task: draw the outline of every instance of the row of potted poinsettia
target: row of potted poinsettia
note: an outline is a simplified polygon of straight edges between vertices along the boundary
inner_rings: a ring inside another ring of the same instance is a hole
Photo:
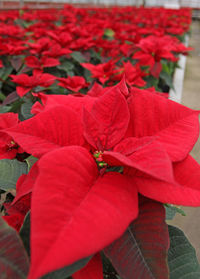
[[[0,186],[1,192],[0,247],[2,278],[25,278],[34,279],[45,278],[64,279],[72,277],[76,279],[109,279],[150,278],[163,279],[168,278],[177,279],[187,275],[191,279],[198,278],[200,272],[194,249],[180,230],[166,224],[166,220],[177,212],[183,213],[176,205],[200,206],[200,166],[189,154],[198,137],[199,129],[198,112],[168,100],[161,91],[167,86],[172,86],[171,78],[177,61],[177,55],[189,51],[180,41],[189,28],[190,20],[190,10],[184,9],[175,11],[160,9],[137,9],[132,7],[105,9],[83,9],[67,6],[61,11],[19,11],[5,12],[0,15],[0,31],[2,42],[0,49],[2,63],[0,71],[1,80],[0,149]]]
[[[68,94],[72,92],[86,93],[93,83],[97,81],[105,86],[110,86],[121,80],[122,76],[126,75],[127,83],[131,86],[146,88],[155,87],[157,91],[167,91],[172,85],[172,75],[180,53],[187,54],[188,50],[181,41],[188,30],[191,18],[189,9],[174,10],[136,8],[130,7],[124,8],[100,9],[73,8],[73,6],[66,6],[63,10],[57,11],[53,10],[35,11],[26,10],[11,12],[2,12],[0,29],[1,43],[0,49],[1,61],[1,100],[7,105],[16,100],[18,96],[23,97],[30,91],[35,92],[44,91],[48,94],[55,94],[55,86],[57,94]],[[25,102],[34,103],[29,98],[23,98],[21,102]]]

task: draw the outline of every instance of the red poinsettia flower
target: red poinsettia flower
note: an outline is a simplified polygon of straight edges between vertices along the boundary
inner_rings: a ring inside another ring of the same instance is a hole
[[[139,65],[137,65],[137,64],[133,66],[130,62],[129,60],[127,63],[123,62],[123,67],[119,68],[119,72],[121,73],[114,77],[116,81],[117,80],[121,80],[122,76],[125,75],[127,84],[131,86],[135,85],[136,86],[142,87],[145,86],[146,82],[141,78],[147,75],[147,74],[142,71]]]
[[[110,77],[114,75],[116,72],[116,67],[115,65],[116,61],[112,60],[109,61],[101,64],[95,65],[88,63],[81,63],[81,65],[85,68],[86,68],[91,71],[93,79],[94,78],[96,78],[103,84],[110,79]]]
[[[62,30],[58,30],[58,32],[55,32],[49,31],[46,33],[60,45],[63,47],[69,46],[70,44],[73,40],[72,36],[71,36],[70,32],[67,31],[63,32],[62,31]]]
[[[177,61],[177,59],[172,53],[172,47],[170,42],[168,42],[167,38],[163,37],[149,36],[149,37],[141,39],[141,40],[137,46],[141,49],[140,50],[136,52],[133,56],[134,59],[138,59],[141,65],[146,65],[150,66],[150,73],[157,78],[158,78],[160,73],[162,69],[161,59],[164,58],[173,61]]]
[[[33,71],[33,75],[32,76],[28,76],[27,74],[14,75],[10,75],[10,78],[11,76],[13,82],[18,84],[18,86],[16,88],[17,94],[21,97],[22,97],[36,86],[48,87],[53,84],[54,80],[55,82],[56,77],[50,74],[38,72],[39,71]]]
[[[48,67],[52,67],[56,66],[60,64],[59,60],[55,58],[51,58],[44,56],[43,55],[40,59],[35,56],[29,56],[25,58],[25,63],[28,67],[36,69],[42,72],[44,68]]]
[[[138,216],[138,192],[145,196],[163,203],[167,203],[200,206],[200,167],[188,154],[197,140],[199,129],[198,116],[197,112],[152,93],[130,92],[122,93],[121,89],[115,86],[100,97],[46,96],[44,110],[32,118],[7,131],[28,153],[41,157],[38,163],[39,173],[32,190],[31,221],[31,267],[28,279],[39,278],[47,273],[64,267],[96,253],[122,235],[130,223]],[[92,278],[98,278],[95,272]]]
[[[28,195],[22,197],[19,201],[14,204],[10,203],[4,203],[5,208],[6,210],[6,214],[8,215],[2,216],[5,221],[19,232],[20,229],[23,224],[24,219],[27,213],[30,209],[30,207],[31,197],[29,193]]]
[[[58,85],[62,87],[66,88],[74,92],[78,92],[79,90],[88,86],[89,85],[85,80],[83,77],[79,76],[71,76],[73,77],[68,76],[67,78],[57,78],[58,82],[59,81]]]
[[[27,41],[27,45],[28,45],[30,50],[29,50],[31,54],[38,55],[43,53],[43,52],[48,50],[50,46],[51,42],[51,40],[50,39],[46,37],[45,38],[41,37],[43,38],[39,38],[36,42],[30,43],[32,42]]]
[[[43,55],[47,56],[48,57],[59,58],[57,57],[65,56],[71,53],[72,51],[65,47],[66,48],[62,48],[58,43],[57,45],[54,41],[53,43],[51,43],[49,48],[48,49],[48,50],[43,51]]]
[[[19,146],[15,143],[12,137],[7,134],[6,134],[5,130],[18,124],[19,121],[18,116],[17,114],[11,113],[3,113],[5,114],[0,114],[0,159],[14,159],[17,153],[22,151],[18,150]]]

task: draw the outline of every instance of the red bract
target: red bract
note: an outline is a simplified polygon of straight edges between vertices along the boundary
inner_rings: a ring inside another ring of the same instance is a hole
[[[8,215],[4,216],[3,217],[3,218],[7,223],[18,231],[19,231],[21,227],[23,224],[24,218],[27,213],[30,209],[30,201],[31,203],[30,195],[26,195],[21,198],[20,201],[19,201],[12,205],[11,203],[7,204],[4,203],[5,208]]]
[[[157,78],[158,78],[160,73],[162,69],[161,60],[163,58],[168,59],[172,61],[177,61],[176,57],[172,54],[172,48],[170,42],[168,42],[167,38],[163,37],[150,36],[148,37],[140,40],[138,46],[141,50],[137,51],[133,56],[134,59],[138,59],[141,65],[146,65],[150,66],[150,73]]]
[[[197,139],[199,126],[198,121],[198,112],[192,110],[150,92],[146,93],[125,90],[123,80],[119,85],[111,88],[100,97],[46,96],[43,100],[44,109],[32,118],[7,131],[27,152],[37,156],[42,156],[38,163],[39,173],[32,190],[31,222],[31,268],[28,279],[34,279],[39,278],[47,273],[64,267],[98,252],[122,235],[131,222],[138,216],[138,192],[145,196],[160,202],[196,206],[200,206],[200,167],[188,154]],[[117,173],[113,168],[117,168]]]
[[[133,86],[133,85],[142,87],[145,86],[146,82],[141,78],[147,75],[141,70],[140,66],[136,65],[134,66],[128,61],[126,64],[124,61],[122,69],[121,67],[120,70],[121,75],[120,73],[116,78],[115,76],[116,81],[118,78],[121,79],[122,75],[125,75],[127,84],[131,86]]]
[[[96,254],[84,268],[74,274],[73,275],[73,279],[94,279],[92,278],[99,279],[103,279],[103,272],[102,268],[101,258],[100,254]]]
[[[116,61],[109,60],[111,61],[104,63],[96,65],[95,65],[88,63],[81,63],[81,65],[91,71],[93,79],[94,78],[96,78],[103,84],[110,79],[110,77],[114,75],[116,72],[116,67],[115,65]]]
[[[38,41],[33,43],[27,42],[27,43],[30,48],[30,53],[36,55],[41,54],[45,51],[48,51],[51,42],[49,38],[41,38],[37,40]]]
[[[84,78],[80,76],[71,76],[73,77],[68,76],[67,78],[57,78],[58,82],[59,81],[58,85],[62,87],[66,88],[74,92],[78,92],[81,89],[88,86],[90,84],[86,83],[86,82]]]
[[[71,34],[68,32],[63,32],[60,30],[59,30],[57,35],[56,32],[49,31],[48,34],[52,39],[53,39],[59,44],[63,47],[69,46],[69,45],[73,39],[72,38]]]
[[[5,114],[0,114],[0,159],[14,159],[18,151],[18,146],[9,135],[6,134],[5,130],[18,124],[19,120],[18,119],[18,115],[13,113],[3,113]]]
[[[40,59],[35,56],[28,56],[27,58],[26,56],[25,63],[28,67],[36,69],[41,71],[42,72],[45,67],[53,67],[59,65],[60,63],[58,59],[45,57],[46,56],[41,57],[41,59]]]
[[[18,84],[18,85],[16,88],[17,92],[20,97],[22,97],[31,90],[35,88],[37,86],[48,87],[53,84],[56,78],[56,77],[50,74],[33,71],[33,76],[29,76],[26,74],[14,75],[10,75],[12,79],[12,81]]]
[[[54,41],[50,46],[48,50],[44,51],[43,54],[44,55],[48,57],[52,57],[55,58],[63,56],[65,56],[71,53],[72,51],[66,48],[67,47],[63,48],[58,44],[57,45]]]

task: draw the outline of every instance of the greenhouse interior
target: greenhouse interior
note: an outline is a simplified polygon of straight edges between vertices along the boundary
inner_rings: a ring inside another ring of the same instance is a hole
[[[200,279],[200,274],[200,105],[200,0],[53,0],[0,0],[0,215],[0,279]]]

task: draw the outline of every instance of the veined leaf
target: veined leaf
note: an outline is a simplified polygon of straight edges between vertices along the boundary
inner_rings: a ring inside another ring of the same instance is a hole
[[[8,226],[1,216],[0,217],[0,277],[3,279],[15,278],[16,279],[26,279],[28,271],[29,265],[28,257],[22,243],[20,238],[17,233],[14,229]]]
[[[4,67],[0,69],[0,76],[3,81],[5,81],[11,73],[13,69],[13,67],[9,64]]]
[[[82,52],[76,51],[75,51],[70,54],[73,59],[79,63],[84,63],[85,62],[85,58],[84,57],[81,53]]]
[[[165,206],[166,216],[166,220],[172,220],[176,214],[177,213],[181,214],[182,216],[186,216],[185,212],[179,207],[178,207],[174,205],[168,204],[163,205]]]
[[[24,120],[28,119],[34,116],[33,115],[32,113],[31,115],[31,110],[33,103],[29,102],[24,102],[26,103],[22,104],[21,109],[21,114]]]
[[[74,64],[72,62],[68,61],[63,61],[62,64],[57,66],[57,68],[62,70],[66,71],[66,72],[70,70],[73,71],[74,67]]]
[[[141,197],[139,209],[140,211],[138,218],[133,222],[131,224],[127,230],[120,238],[104,249],[105,254],[108,257],[119,274],[123,279],[141,278],[144,279],[165,279],[169,278],[167,262],[168,240],[168,233],[167,226],[165,222],[165,211],[163,205],[147,198]]]
[[[25,160],[27,163],[29,171],[35,163],[35,162],[39,159],[33,156],[30,156],[26,159]]]
[[[197,260],[195,250],[186,237],[183,232],[179,229],[170,225],[168,227],[169,231],[170,241],[170,248],[168,252],[168,261],[170,273],[170,279],[199,279],[200,277],[200,266]]]
[[[92,257],[89,257],[82,259],[76,262],[71,265],[60,269],[53,272],[49,273],[46,275],[41,277],[41,279],[66,279],[66,278],[82,268],[88,263],[91,258]]]
[[[25,219],[20,231],[20,235],[23,242],[25,248],[29,256],[30,254],[30,210],[26,215]]]
[[[7,106],[0,105],[0,113],[5,113],[9,111],[11,109],[9,108],[11,107]]]
[[[164,81],[170,88],[174,89],[173,81],[171,76],[166,72],[162,71],[160,74],[160,76]]]
[[[2,159],[4,160],[0,160],[0,189],[7,191],[8,189],[12,189],[16,187],[16,183],[18,179],[22,174],[26,174],[28,171],[28,167],[26,163],[16,160]]]

